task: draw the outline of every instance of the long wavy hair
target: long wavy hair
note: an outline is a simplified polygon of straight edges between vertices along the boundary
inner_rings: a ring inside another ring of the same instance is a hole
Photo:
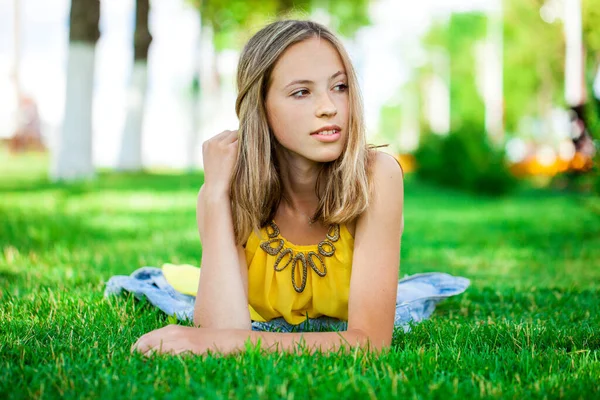
[[[239,151],[231,182],[231,203],[235,237],[237,244],[244,244],[253,229],[256,233],[272,219],[283,197],[282,186],[276,154],[278,143],[269,127],[265,102],[272,72],[276,63],[286,49],[292,45],[314,37],[327,40],[337,49],[345,68],[348,80],[349,106],[348,136],[345,147],[338,159],[323,164],[319,173],[315,189],[319,204],[313,219],[326,224],[350,222],[367,209],[371,195],[371,176],[370,171],[371,153],[366,142],[362,100],[355,71],[348,55],[339,39],[323,25],[311,21],[281,20],[270,24],[258,31],[246,44],[240,56],[237,72],[237,89],[236,112],[240,122],[238,143]]]

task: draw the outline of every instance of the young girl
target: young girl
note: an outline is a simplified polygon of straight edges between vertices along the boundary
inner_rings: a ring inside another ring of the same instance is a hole
[[[341,43],[327,28],[314,22],[286,20],[272,23],[255,34],[243,49],[238,66],[236,111],[240,121],[239,130],[223,132],[203,144],[205,181],[199,193],[197,205],[198,228],[203,245],[202,272],[196,299],[193,327],[170,325],[141,336],[132,349],[147,354],[155,352],[202,354],[211,351],[225,354],[244,351],[247,340],[271,351],[328,350],[357,347],[380,350],[390,346],[393,333],[403,217],[403,174],[398,162],[392,157],[366,145],[362,105],[356,75],[348,55]],[[290,324],[299,325],[309,318],[329,317],[347,322],[347,330],[340,332],[284,333],[252,331],[252,321],[268,321],[282,317]]]

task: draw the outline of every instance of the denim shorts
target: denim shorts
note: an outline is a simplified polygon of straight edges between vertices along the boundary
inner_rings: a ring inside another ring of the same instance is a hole
[[[438,302],[448,297],[461,294],[467,289],[470,283],[469,279],[438,272],[433,272],[406,276],[398,281],[396,301],[395,321],[394,326],[408,332],[411,324],[417,323],[431,316]],[[160,309],[168,315],[172,315],[181,320],[193,320],[195,297],[177,292],[166,280],[161,269],[154,267],[142,267],[128,276],[118,275],[112,277],[107,281],[104,296],[107,297],[121,294],[123,290],[132,293],[138,298],[144,297],[153,305]],[[287,332],[343,331],[347,329],[347,321],[324,316],[316,318],[307,318],[303,323],[296,325],[290,324],[283,318],[276,318],[266,322],[252,321],[252,331]]]

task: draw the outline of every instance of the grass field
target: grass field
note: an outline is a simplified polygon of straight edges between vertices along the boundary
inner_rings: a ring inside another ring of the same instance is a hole
[[[233,397],[256,398],[459,398],[484,397],[507,398],[600,398],[600,214],[597,200],[585,195],[526,190],[502,199],[483,198],[427,186],[409,177],[406,182],[405,229],[402,248],[401,275],[438,270],[471,278],[472,285],[465,294],[440,303],[432,319],[415,326],[410,334],[395,332],[392,351],[376,358],[370,354],[294,356],[284,354],[262,355],[257,351],[225,358],[184,358],[167,356],[149,359],[128,352],[139,335],[167,324],[169,318],[146,303],[126,296],[108,301],[103,298],[104,282],[114,274],[128,274],[142,265],[160,265],[165,262],[198,264],[201,252],[195,224],[195,198],[202,181],[202,174],[100,174],[97,181],[72,185],[53,185],[45,179],[45,159],[33,156],[12,158],[0,152],[0,398],[210,398]]]

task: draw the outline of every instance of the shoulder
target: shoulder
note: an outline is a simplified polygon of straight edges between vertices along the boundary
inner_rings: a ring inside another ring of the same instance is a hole
[[[378,225],[401,220],[404,200],[404,194],[403,171],[397,159],[391,155],[383,152],[375,151],[371,155],[371,194],[369,204],[367,210],[357,219],[357,225],[367,226],[374,222]],[[364,221],[369,221],[369,224],[365,224]]]
[[[403,170],[400,163],[397,158],[390,154],[382,151],[375,150],[371,150],[371,156],[375,164],[383,165],[394,170],[397,170],[403,173]]]
[[[356,236],[356,232],[359,225],[365,226],[364,221],[368,219],[373,220],[375,215],[380,219],[393,214],[401,214],[403,206],[403,171],[400,164],[396,158],[387,153],[375,150],[370,150],[369,155],[370,197],[367,209],[355,219],[346,225],[354,238]]]
[[[368,156],[368,168],[370,179],[370,197],[367,209],[360,215],[347,224],[347,227],[354,238],[357,225],[360,220],[364,220],[367,214],[373,214],[373,208],[386,208],[387,204],[381,204],[381,200],[387,200],[397,205],[400,199],[400,207],[402,206],[403,190],[403,170],[398,160],[393,156],[387,153],[370,148]]]
[[[387,153],[379,151],[372,151],[370,165],[372,177],[372,181],[375,191],[387,189],[385,186],[391,184],[395,186],[402,185],[403,179],[403,170],[398,160],[393,156]]]

